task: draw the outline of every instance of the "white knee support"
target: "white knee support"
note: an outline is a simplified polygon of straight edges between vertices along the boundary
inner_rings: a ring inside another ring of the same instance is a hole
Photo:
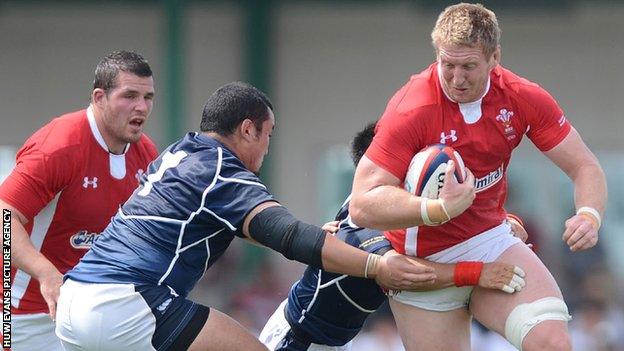
[[[563,300],[553,297],[546,297],[530,303],[521,304],[515,307],[509,315],[506,321],[505,330],[505,336],[507,340],[515,346],[518,350],[522,350],[522,343],[525,337],[534,326],[543,321],[550,320],[569,321],[571,317],[568,312],[568,308]]]

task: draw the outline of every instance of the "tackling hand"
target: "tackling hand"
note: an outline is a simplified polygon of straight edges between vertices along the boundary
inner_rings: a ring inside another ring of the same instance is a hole
[[[519,238],[522,242],[526,243],[526,242],[528,238],[528,234],[523,225],[515,215],[511,215],[507,214],[507,220],[511,227],[512,235]]]
[[[481,287],[491,289],[498,289],[510,294],[521,290],[526,284],[524,279],[525,273],[520,267],[505,263],[497,262],[493,262],[491,263],[485,263],[482,269],[478,284]]]
[[[325,231],[328,235],[329,234],[333,235],[337,233],[339,229],[339,221],[332,221],[324,224],[321,229]]]
[[[386,289],[395,290],[409,290],[433,283],[437,278],[432,267],[426,266],[414,261],[403,255],[395,254],[397,255],[388,255],[382,256],[379,265],[375,279],[378,284]]]

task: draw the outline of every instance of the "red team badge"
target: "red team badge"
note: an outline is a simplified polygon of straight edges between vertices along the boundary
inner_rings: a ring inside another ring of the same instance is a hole
[[[511,117],[513,117],[514,113],[515,112],[509,111],[506,109],[501,109],[499,113],[501,114],[497,115],[496,120],[500,121],[504,126],[504,131],[507,138],[510,141],[516,138],[516,132],[511,123]]]

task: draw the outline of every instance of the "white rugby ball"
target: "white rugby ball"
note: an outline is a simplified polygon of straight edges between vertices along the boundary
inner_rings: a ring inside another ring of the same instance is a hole
[[[441,144],[437,144],[426,147],[416,154],[411,161],[404,182],[404,188],[409,192],[414,195],[431,199],[437,199],[444,182],[445,172],[449,161],[453,160],[455,164],[455,170],[453,175],[458,182],[463,182],[466,177],[466,170],[462,159],[458,152],[451,147]]]

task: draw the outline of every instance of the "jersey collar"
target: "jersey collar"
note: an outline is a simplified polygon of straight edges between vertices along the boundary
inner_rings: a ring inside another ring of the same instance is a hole
[[[94,137],[100,146],[108,153],[110,153],[109,149],[105,142],[105,141],[98,128],[95,119],[92,106],[90,105],[87,109],[86,114],[87,112],[87,117],[89,122],[90,128]],[[125,154],[128,150],[131,144],[127,143],[122,154]]]

